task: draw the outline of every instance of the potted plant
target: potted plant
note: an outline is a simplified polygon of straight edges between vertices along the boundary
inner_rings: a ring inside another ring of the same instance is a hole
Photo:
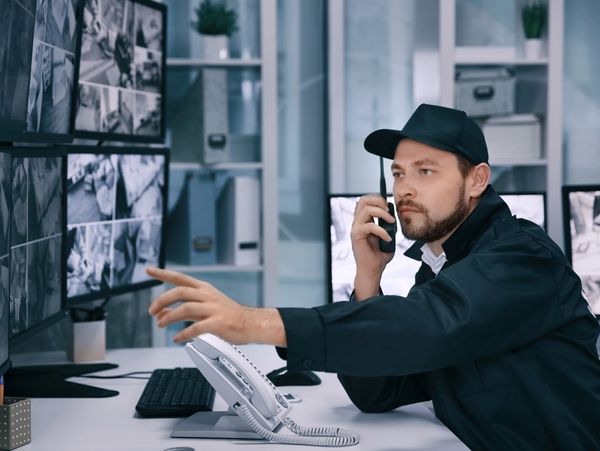
[[[547,6],[544,0],[527,0],[523,5],[521,11],[521,15],[525,39],[525,58],[537,58],[541,57],[543,48],[542,35],[545,29],[547,16]]]
[[[228,8],[225,0],[203,0],[195,10],[196,16],[196,21],[192,22],[192,28],[202,36],[204,53],[204,57],[208,59],[224,59],[228,58],[228,38],[238,30],[237,21],[237,14],[235,10]]]

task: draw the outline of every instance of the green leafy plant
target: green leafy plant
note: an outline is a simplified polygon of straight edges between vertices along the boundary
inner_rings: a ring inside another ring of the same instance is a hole
[[[521,11],[523,27],[526,39],[537,39],[541,38],[546,23],[547,11],[547,4],[543,1],[532,1],[524,4]]]
[[[192,22],[192,28],[200,34],[211,35],[225,35],[230,36],[238,30],[237,21],[237,15],[236,11],[232,9],[228,9],[225,0],[203,0],[199,6],[195,9],[196,15],[196,21]]]

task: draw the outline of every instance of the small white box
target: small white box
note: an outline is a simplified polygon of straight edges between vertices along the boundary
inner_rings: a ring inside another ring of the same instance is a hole
[[[490,118],[483,123],[482,130],[486,140],[489,155],[491,163],[500,163],[504,160],[533,160],[541,158],[541,125],[539,120],[535,115],[529,114],[520,114],[503,117]]]
[[[71,330],[70,341],[67,351],[68,358],[72,361],[76,363],[105,360],[106,348],[106,320],[98,320],[96,321],[87,321],[73,322]]]
[[[259,265],[261,260],[260,217],[260,182],[258,178],[250,176],[235,176],[228,179],[217,198],[217,255],[219,263],[238,265]]]

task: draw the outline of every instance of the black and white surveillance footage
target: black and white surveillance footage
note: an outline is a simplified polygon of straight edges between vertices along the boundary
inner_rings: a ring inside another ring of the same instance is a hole
[[[161,245],[165,158],[161,155],[115,155],[71,154],[69,158],[67,174],[68,185],[67,294],[71,297],[149,280],[143,269],[149,265],[158,265]]]
[[[76,13],[79,3],[84,0],[38,0],[33,45],[27,116],[27,130],[31,132],[69,134],[75,71],[76,24]]]
[[[0,45],[0,119],[21,121],[25,121],[27,110],[27,99],[31,66],[31,40],[34,29],[35,0],[20,1],[12,0],[0,0],[0,41],[8,45]]]
[[[10,302],[11,333],[16,334],[60,311],[61,303],[62,253],[61,201],[63,186],[61,182],[62,166],[62,157],[17,158],[12,161],[12,188],[13,218],[11,234],[10,269]]]
[[[596,314],[600,314],[600,191],[578,191],[569,193],[571,246],[573,268],[582,280],[583,289],[592,310]]]
[[[128,135],[158,136],[161,131],[161,103],[163,41],[162,14],[158,10],[126,0],[86,0],[84,8],[83,32],[79,80],[80,84],[77,105],[76,130]]]

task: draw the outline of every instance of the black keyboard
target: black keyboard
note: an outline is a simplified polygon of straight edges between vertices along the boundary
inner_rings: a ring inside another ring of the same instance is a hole
[[[190,368],[157,369],[153,371],[136,406],[136,410],[142,417],[185,417],[199,411],[208,411],[212,410],[215,395],[215,391],[196,367]]]

